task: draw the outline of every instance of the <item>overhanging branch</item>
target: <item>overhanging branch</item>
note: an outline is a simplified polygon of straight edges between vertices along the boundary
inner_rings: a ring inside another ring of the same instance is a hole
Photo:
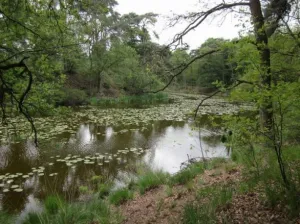
[[[221,51],[221,49],[214,49],[216,50],[212,50],[205,53],[197,56],[195,57],[187,63],[185,63],[171,70],[174,70],[180,69],[177,73],[171,76],[171,78],[167,84],[162,88],[152,92],[144,92],[147,93],[157,93],[163,91],[167,88],[168,88],[175,78],[176,77],[183,73],[191,64],[200,59],[207,56]]]
[[[206,11],[193,14],[193,15],[191,16],[196,18],[181,32],[175,35],[175,36],[173,40],[168,46],[170,46],[177,42],[180,42],[185,35],[196,28],[204,22],[207,18],[209,16],[216,12],[223,10],[229,9],[240,6],[249,6],[249,2],[238,2],[234,3],[225,3],[219,4],[216,6]]]
[[[197,115],[200,108],[202,106],[205,101],[211,98],[219,93],[223,92],[221,91],[223,90],[219,89],[217,90],[210,95],[201,100],[196,109],[194,115],[194,120],[196,120]],[[226,92],[227,91],[231,90],[244,83],[245,84],[255,85],[255,83],[249,81],[243,80],[237,80],[234,84],[226,88]]]

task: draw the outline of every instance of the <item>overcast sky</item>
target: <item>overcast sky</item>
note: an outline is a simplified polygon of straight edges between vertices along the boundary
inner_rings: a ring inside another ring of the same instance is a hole
[[[158,19],[158,21],[154,28],[155,31],[160,35],[160,39],[156,41],[162,44],[167,44],[171,41],[175,34],[181,31],[187,24],[180,24],[173,28],[165,28],[168,21],[166,17],[171,16],[175,13],[175,14],[179,14],[192,11],[200,11],[201,9],[198,3],[199,0],[118,0],[119,4],[116,9],[119,13],[124,14],[131,12],[134,12],[138,14],[143,14],[149,12],[157,13],[161,15]],[[227,16],[227,19],[220,26],[220,18],[213,20],[211,19],[200,26],[194,31],[185,37],[184,41],[188,43],[192,49],[198,47],[207,39],[211,37],[222,37],[227,39],[231,39],[238,36],[239,29],[234,26],[236,20],[231,16]]]

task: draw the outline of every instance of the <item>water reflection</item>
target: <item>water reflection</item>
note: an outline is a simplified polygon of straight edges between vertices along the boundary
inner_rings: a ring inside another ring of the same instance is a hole
[[[18,172],[24,174],[32,172],[32,167],[45,166],[44,176],[39,176],[36,174],[24,180],[22,177],[15,178],[14,183],[23,187],[25,191],[18,193],[11,191],[4,194],[0,187],[0,197],[1,209],[13,212],[28,212],[28,210],[37,208],[38,201],[51,194],[59,194],[68,200],[75,200],[80,197],[79,186],[90,186],[92,176],[100,176],[105,179],[115,179],[117,184],[121,184],[123,179],[127,177],[133,171],[128,167],[132,167],[138,163],[144,163],[154,168],[158,168],[171,173],[177,172],[180,168],[181,163],[192,157],[202,157],[201,148],[205,157],[212,157],[219,156],[226,157],[226,151],[224,146],[220,144],[220,137],[211,136],[210,131],[202,131],[199,139],[199,132],[193,131],[191,125],[185,122],[161,121],[156,121],[146,126],[130,126],[114,128],[115,127],[105,127],[94,124],[80,124],[76,133],[65,133],[50,141],[40,143],[40,148],[36,149],[30,140],[22,143],[1,146],[0,151],[1,156],[0,161],[0,176],[9,173],[14,174]],[[82,162],[67,167],[65,162],[56,162],[57,159],[76,156],[82,158],[89,156],[95,156],[95,154],[101,154],[112,158],[110,162],[101,161],[101,165],[98,160],[93,164],[86,164]],[[130,149],[131,148],[137,148],[142,153],[127,152],[129,153],[120,153],[120,150]],[[57,172],[57,176],[48,176]],[[50,166],[49,163],[55,163]]]

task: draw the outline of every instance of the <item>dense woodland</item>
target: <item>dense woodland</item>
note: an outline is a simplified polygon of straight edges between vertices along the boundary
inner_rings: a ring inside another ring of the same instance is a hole
[[[254,178],[263,177],[267,196],[275,203],[274,195],[278,195],[288,206],[295,217],[299,216],[300,201],[299,196],[299,160],[291,161],[299,157],[300,131],[300,5],[298,0],[270,0],[220,1],[211,5],[202,0],[203,11],[189,12],[183,15],[173,16],[170,26],[185,20],[189,24],[183,31],[177,34],[169,45],[158,45],[159,36],[152,30],[160,15],[151,12],[141,15],[133,13],[121,15],[115,8],[118,2],[114,0],[89,1],[67,0],[30,0],[22,1],[0,0],[0,101],[2,121],[4,125],[7,118],[21,114],[34,126],[34,117],[49,116],[58,116],[66,110],[70,112],[69,106],[98,105],[104,100],[126,96],[150,96],[163,92],[181,92],[198,94],[207,93],[207,99],[216,95],[227,97],[228,101],[235,103],[246,103],[253,106],[255,112],[249,116],[223,116],[223,123],[230,136],[224,136],[224,142],[233,149],[232,156],[236,161],[242,161]],[[201,24],[208,18],[217,14],[222,17],[230,13],[234,14],[241,30],[241,37],[230,40],[219,38],[209,38],[196,49],[191,49],[183,40],[194,29],[201,29]],[[204,100],[199,103],[194,117],[197,122],[197,111],[205,102]]]

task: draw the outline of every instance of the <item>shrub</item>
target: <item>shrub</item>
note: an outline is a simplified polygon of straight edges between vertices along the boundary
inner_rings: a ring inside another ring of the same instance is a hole
[[[64,95],[63,99],[59,102],[58,103],[59,105],[70,106],[82,105],[87,104],[87,94],[82,90],[70,88],[65,88],[64,91]]]

